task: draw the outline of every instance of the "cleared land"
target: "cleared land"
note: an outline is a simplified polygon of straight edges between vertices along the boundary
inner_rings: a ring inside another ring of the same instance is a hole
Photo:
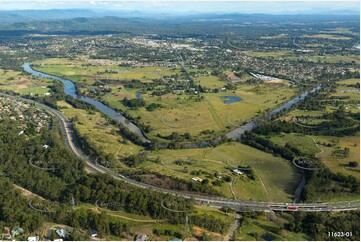
[[[148,134],[150,138],[157,136],[157,134],[165,135],[169,135],[174,132],[183,133],[189,132],[192,135],[199,135],[200,132],[206,130],[213,130],[219,135],[229,129],[255,117],[255,116],[268,109],[274,109],[282,103],[290,99],[295,94],[294,90],[285,84],[279,83],[266,83],[257,86],[242,84],[234,91],[230,91],[215,93],[209,93],[203,94],[204,98],[202,101],[197,100],[197,95],[176,94],[170,93],[159,96],[153,96],[151,93],[138,88],[126,88],[121,84],[112,85],[112,91],[104,94],[100,99],[106,102],[111,106],[127,112],[134,118],[139,118],[139,121],[152,127],[152,131]],[[76,82],[80,88],[80,91],[86,91],[98,80],[125,80],[138,79],[143,82],[148,82],[152,79],[176,74],[180,73],[178,69],[163,67],[122,67],[114,65],[100,66],[92,66],[88,65],[86,60],[82,61],[83,65],[79,65],[79,61],[70,61],[66,59],[47,59],[35,62],[37,70],[65,77]],[[153,111],[147,111],[144,107],[136,110],[124,106],[121,102],[124,98],[135,98],[137,93],[141,93],[141,97],[145,100],[147,104],[154,103],[161,104],[163,108],[159,108]],[[220,81],[218,77],[207,75],[196,78],[195,81],[208,88],[219,88],[225,85],[225,82]],[[229,104],[225,104],[220,96],[236,96],[241,98],[241,101]],[[207,70],[197,70],[203,73]],[[165,87],[158,86],[160,89]]]
[[[345,175],[351,175],[358,178],[360,177],[360,155],[359,151],[360,147],[360,141],[359,136],[342,137],[324,136],[312,136],[315,140],[321,144],[320,148],[321,147],[324,151],[319,157],[324,163],[327,167],[331,169],[335,173],[339,172]],[[350,149],[349,155],[345,157],[341,155],[346,147],[347,148]],[[350,167],[348,163],[351,161],[356,161],[359,165],[356,167]],[[322,143],[331,144],[335,146],[330,147],[322,145]]]
[[[10,70],[4,70],[0,69],[0,89],[9,90],[16,92],[20,94],[25,94],[40,95],[42,96],[51,91],[50,90],[49,85],[52,85],[52,82],[48,80],[42,79],[35,79],[32,77],[21,75],[21,73],[19,72],[14,71]]]
[[[150,137],[155,136],[158,134],[168,135],[174,132],[183,133],[188,132],[193,135],[197,135],[204,130],[214,130],[220,134],[225,131],[227,127],[231,128],[241,124],[244,122],[253,118],[261,112],[266,110],[275,108],[291,98],[294,94],[294,90],[283,84],[271,83],[273,84],[264,84],[259,86],[243,85],[236,90],[231,92],[209,93],[204,94],[205,99],[201,101],[197,101],[186,95],[167,94],[160,97],[156,97],[149,94],[142,94],[142,98],[148,103],[156,103],[160,104],[164,107],[150,112],[143,108],[133,110],[126,107],[119,101],[125,97],[134,98],[136,91],[127,89],[116,90],[113,92],[105,95],[101,98],[106,101],[112,106],[129,112],[132,117],[139,117],[142,122],[149,125],[154,129],[149,133]],[[241,101],[229,104],[224,103],[221,96],[236,96],[241,98]]]
[[[69,119],[77,117],[75,118],[78,120],[75,127],[79,132],[82,137],[87,137],[91,145],[95,147],[99,152],[107,154],[113,154],[117,158],[125,157],[134,154],[138,154],[139,151],[143,149],[142,147],[135,145],[130,142],[126,142],[117,132],[118,128],[111,124],[103,117],[101,113],[95,111],[90,114],[86,110],[72,108],[70,105],[63,101],[58,102],[58,106],[63,107],[60,109]]]
[[[280,202],[291,201],[294,190],[301,178],[290,162],[272,155],[239,143],[227,143],[214,148],[196,149],[186,150],[167,150],[155,151],[150,155],[154,158],[161,157],[161,163],[147,162],[140,166],[163,174],[182,178],[189,181],[194,177],[215,181],[219,179],[214,176],[215,172],[220,176],[231,176],[233,181],[233,189],[238,199],[266,201],[278,201]],[[249,166],[254,170],[256,177],[255,181],[250,179],[245,175],[235,175],[231,169],[239,166]],[[214,188],[228,197],[233,198],[229,185],[226,181],[221,187],[213,186]],[[186,165],[179,165],[175,164],[174,160],[182,160],[188,162]],[[273,174],[283,174],[281,178]],[[191,172],[200,172],[193,176]]]
[[[352,38],[344,36],[339,35],[325,34],[317,34],[315,35],[306,35],[303,37],[312,38],[319,38],[324,39],[341,40],[348,40]]]
[[[96,65],[87,58],[76,60],[70,60],[62,58],[54,58],[52,59],[45,59],[40,61],[36,61],[32,63],[36,70],[47,73],[59,76],[63,76],[72,81],[77,82],[84,83],[92,85],[96,81],[101,79],[110,80],[128,80],[137,79],[143,82],[148,82],[153,79],[176,74],[179,73],[179,68],[160,67],[156,66],[136,67],[125,67],[113,64],[109,65]]]

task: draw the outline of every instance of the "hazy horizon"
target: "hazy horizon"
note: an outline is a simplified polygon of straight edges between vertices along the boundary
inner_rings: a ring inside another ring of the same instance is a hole
[[[137,11],[147,13],[172,13],[176,14],[195,13],[247,13],[251,14],[255,13],[268,14],[330,14],[334,13],[341,14],[351,14],[360,13],[359,1],[340,1],[336,2],[332,1],[306,1],[301,2],[289,1],[201,1],[192,2],[188,1],[102,1],[97,0],[87,1],[83,0],[71,1],[64,0],[60,1],[41,0],[35,1],[14,0],[12,1],[0,1],[0,10],[39,10],[62,9],[79,9],[115,11]]]

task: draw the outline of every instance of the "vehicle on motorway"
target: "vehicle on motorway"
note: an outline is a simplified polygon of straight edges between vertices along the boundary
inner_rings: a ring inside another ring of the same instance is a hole
[[[291,211],[297,211],[299,207],[297,206],[287,206],[287,209]]]

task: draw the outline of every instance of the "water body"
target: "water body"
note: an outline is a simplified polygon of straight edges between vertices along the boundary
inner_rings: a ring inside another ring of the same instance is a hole
[[[282,111],[290,108],[295,104],[303,100],[311,93],[313,93],[321,89],[321,84],[319,84],[319,85],[310,91],[306,92],[299,96],[293,99],[276,109],[272,111],[268,114],[267,113],[266,118],[270,119],[272,115],[276,114]],[[249,122],[230,132],[226,134],[227,138],[235,140],[241,137],[241,135],[245,133],[245,131],[249,131],[252,130],[258,126],[258,122],[255,120],[253,120]]]
[[[144,135],[142,131],[139,127],[132,123],[121,114],[100,102],[87,97],[77,96],[76,92],[76,88],[74,83],[68,80],[55,76],[33,70],[30,66],[26,61],[23,66],[24,70],[29,73],[35,76],[49,78],[55,80],[61,81],[64,85],[64,93],[73,97],[93,105],[100,111],[117,122],[121,123],[131,131],[136,134],[141,138],[143,142],[151,142]],[[288,109],[293,105],[306,98],[309,94],[317,91],[321,88],[321,84],[308,92],[306,92],[299,96],[291,100],[285,104],[269,113],[266,117],[269,118],[273,115],[278,113],[286,109]],[[251,121],[230,132],[225,135],[229,139],[235,140],[241,137],[242,134],[246,131],[250,131],[258,126],[257,120],[251,120]],[[204,141],[197,143],[193,143],[187,144],[182,147],[186,148],[200,148],[206,147],[210,145],[216,145],[222,139],[217,138],[212,141]],[[228,97],[237,97],[235,96],[225,96]]]
[[[47,78],[55,80],[60,81],[64,84],[64,93],[71,96],[76,99],[80,100],[93,105],[101,112],[117,122],[120,123],[126,127],[132,132],[136,134],[141,138],[143,142],[149,143],[151,141],[145,137],[141,129],[137,126],[124,117],[124,116],[113,109],[98,101],[87,97],[77,95],[75,85],[72,81],[59,77],[36,71],[31,68],[29,63],[25,62],[22,67],[27,72],[35,76]]]
[[[138,93],[137,94],[136,92],[135,97],[138,99],[142,98],[142,94]]]
[[[301,198],[301,193],[306,183],[306,178],[303,171],[302,173],[302,178],[295,192],[294,198],[294,202],[299,202]]]
[[[223,100],[224,104],[229,104],[237,102],[240,102],[242,99],[240,97],[236,96],[221,96],[219,97]]]

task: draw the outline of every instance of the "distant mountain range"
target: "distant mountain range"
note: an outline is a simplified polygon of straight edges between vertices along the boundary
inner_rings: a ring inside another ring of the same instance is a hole
[[[197,35],[201,34],[216,35],[221,31],[242,31],[246,29],[250,26],[262,28],[268,31],[275,26],[282,25],[291,25],[296,27],[299,23],[308,24],[329,25],[330,22],[337,22],[341,23],[347,21],[356,32],[359,28],[359,15],[339,15],[317,14],[273,15],[268,14],[212,13],[189,13],[185,15],[164,14],[164,15],[145,13],[137,11],[130,11],[86,10],[73,9],[69,10],[33,10],[11,11],[0,11],[0,30],[6,36],[32,33],[63,34],[111,34],[115,33],[138,34],[170,34],[174,36],[178,34]],[[288,29],[292,31],[293,27]]]
[[[20,22],[28,22],[48,20],[73,19],[74,18],[89,18],[111,16],[125,18],[143,18],[164,19],[172,17],[177,17],[177,18],[193,16],[205,16],[209,17],[214,16],[221,17],[219,16],[261,15],[259,14],[251,14],[229,13],[200,13],[194,12],[182,13],[149,13],[138,11],[119,11],[121,10],[114,11],[110,10],[68,9],[52,9],[48,10],[22,10],[0,11],[0,24],[8,24]],[[359,11],[344,10],[330,11],[319,9],[315,9],[307,11],[306,15],[360,15]],[[280,13],[279,15],[301,15],[298,13],[294,13],[290,12],[289,14]]]
[[[126,17],[148,16],[152,16],[148,14],[142,13],[138,11],[120,11],[98,10],[76,9],[53,9],[49,10],[22,10],[4,11],[0,11],[0,24],[6,24],[20,22],[27,22],[48,20],[71,19],[80,17],[84,18],[101,17],[107,16]]]

